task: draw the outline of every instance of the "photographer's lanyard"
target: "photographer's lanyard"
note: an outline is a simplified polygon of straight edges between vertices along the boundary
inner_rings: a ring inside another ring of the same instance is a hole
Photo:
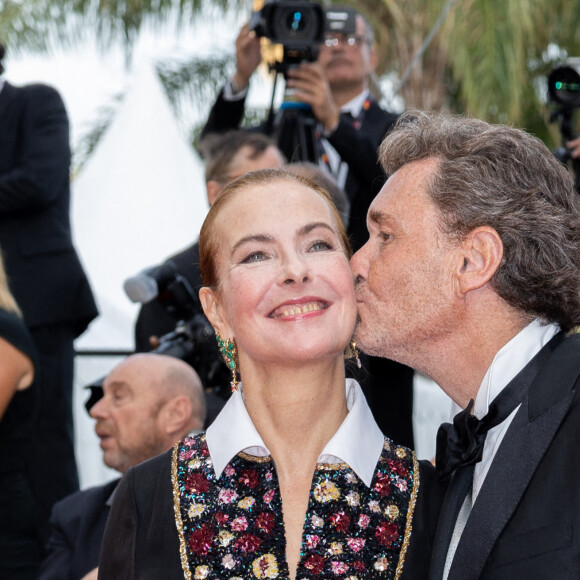
[[[348,164],[342,160],[339,154],[333,146],[317,131],[317,140],[319,144],[320,152],[320,158],[321,162],[334,178],[339,186],[344,189],[346,182],[348,171]],[[364,117],[371,104],[369,96],[364,101],[358,115],[355,119],[349,110],[341,112],[341,118],[348,120],[357,131],[361,128]]]

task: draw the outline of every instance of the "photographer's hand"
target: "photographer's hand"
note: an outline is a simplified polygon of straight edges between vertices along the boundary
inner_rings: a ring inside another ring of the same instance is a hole
[[[261,62],[261,56],[260,39],[256,36],[254,32],[249,30],[248,24],[245,24],[240,31],[235,43],[236,51],[236,72],[232,80],[237,90],[241,90],[248,87],[251,76]]]
[[[312,107],[312,111],[317,120],[321,123],[326,131],[331,132],[335,130],[338,125],[340,117],[340,109],[336,104],[329,85],[322,69],[318,63],[309,63],[301,63],[298,67],[290,69],[288,72],[287,86],[295,91],[295,95],[296,99],[308,104]]]
[[[580,137],[578,137],[566,143],[566,147],[570,150],[571,158],[576,159],[580,158]]]

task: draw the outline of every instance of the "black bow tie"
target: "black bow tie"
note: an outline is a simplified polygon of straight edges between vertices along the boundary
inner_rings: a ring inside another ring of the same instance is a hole
[[[502,421],[497,412],[497,407],[492,403],[487,415],[481,419],[471,414],[475,401],[471,399],[467,407],[453,418],[453,424],[443,423],[438,430],[436,446],[436,465],[439,476],[442,480],[452,473],[457,467],[473,465],[481,460],[487,432]]]
[[[561,332],[551,339],[548,343],[501,392],[491,403],[487,414],[481,420],[471,414],[474,403],[471,399],[468,406],[454,417],[453,424],[443,423],[438,430],[436,446],[436,466],[439,477],[443,480],[459,467],[473,465],[481,461],[485,441],[488,431],[503,422],[524,399],[527,391],[548,356],[566,336]]]

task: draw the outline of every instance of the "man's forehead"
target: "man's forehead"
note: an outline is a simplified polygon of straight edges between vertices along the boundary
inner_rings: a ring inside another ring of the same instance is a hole
[[[402,211],[405,215],[413,208],[429,206],[433,203],[428,192],[428,185],[433,176],[438,165],[438,159],[430,158],[411,162],[402,166],[389,177],[371,204],[368,214],[369,221],[378,225],[386,225],[395,221],[397,215]]]
[[[108,376],[103,383],[103,388],[105,392],[112,390],[123,388],[131,388],[131,383],[125,380],[121,377],[117,377],[115,375],[111,376]]]

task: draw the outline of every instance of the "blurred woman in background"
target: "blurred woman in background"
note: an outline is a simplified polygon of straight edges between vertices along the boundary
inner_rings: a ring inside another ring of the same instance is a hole
[[[30,447],[33,443],[31,434],[36,408],[36,389],[32,385],[34,377],[36,356],[33,342],[21,317],[21,313],[9,289],[2,260],[0,254],[0,578],[19,580],[35,580],[41,554],[37,530],[35,502],[26,475]]]

